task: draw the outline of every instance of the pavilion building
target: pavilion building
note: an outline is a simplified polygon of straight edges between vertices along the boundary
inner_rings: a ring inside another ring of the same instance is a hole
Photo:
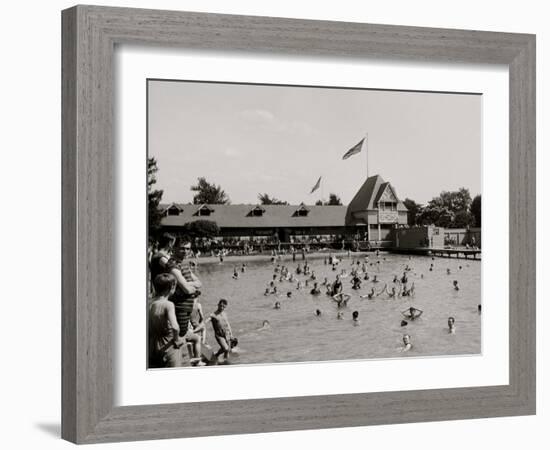
[[[399,199],[394,188],[379,175],[368,177],[348,206],[321,205],[242,205],[184,204],[174,203],[162,206],[165,216],[162,221],[162,229],[177,235],[183,234],[185,223],[201,220],[211,220],[219,226],[221,238],[253,239],[258,237],[275,238],[280,242],[288,243],[297,242],[306,237],[324,240],[339,239],[356,239],[382,245],[392,245],[392,229],[399,225],[405,225],[407,221],[407,209]]]

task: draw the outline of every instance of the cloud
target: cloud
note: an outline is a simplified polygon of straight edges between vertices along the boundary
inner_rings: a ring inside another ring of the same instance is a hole
[[[223,151],[226,156],[232,158],[240,157],[242,154],[243,153],[239,150],[233,147],[226,147]]]
[[[284,133],[306,135],[312,135],[315,131],[312,126],[302,121],[290,121],[279,118],[273,113],[271,111],[264,109],[249,109],[241,111],[240,115],[248,124],[278,133]]]
[[[258,123],[263,123],[267,124],[272,123],[276,120],[275,115],[271,112],[267,110],[263,109],[254,109],[250,110],[245,110],[241,112],[241,116],[247,120]]]

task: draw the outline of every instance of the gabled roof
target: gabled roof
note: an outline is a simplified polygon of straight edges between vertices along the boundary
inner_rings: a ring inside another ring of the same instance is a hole
[[[257,205],[207,205],[213,212],[208,216],[200,216],[195,214],[202,205],[185,205],[184,212],[177,216],[167,216],[162,219],[162,226],[182,226],[186,223],[201,220],[208,220],[215,221],[219,227],[238,228],[245,228],[249,227],[260,228],[285,227],[339,227],[345,225],[347,206],[309,205],[260,205],[266,211],[260,216],[249,215],[250,211],[255,209]],[[294,215],[296,211],[303,207],[309,211],[306,216]]]
[[[392,193],[394,197],[398,200],[398,198],[393,188],[389,182],[385,182],[381,184],[381,185],[375,199],[374,200],[374,205],[377,205],[383,195],[387,189],[391,190]]]
[[[183,211],[183,205],[177,203],[171,202],[173,203],[159,205],[159,207],[161,210],[162,211],[166,211],[169,209],[176,208],[180,211]]]
[[[350,213],[358,211],[372,210],[377,209],[377,202],[378,200],[385,190],[388,185],[398,200],[397,207],[397,211],[407,211],[407,209],[403,203],[399,199],[395,191],[390,183],[384,181],[380,175],[375,175],[368,178],[351,201],[349,205],[349,211]]]

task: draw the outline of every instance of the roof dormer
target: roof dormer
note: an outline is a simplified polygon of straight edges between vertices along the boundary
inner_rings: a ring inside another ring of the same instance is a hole
[[[298,209],[297,208],[293,214],[293,217],[307,217],[309,213],[309,210],[305,205],[301,204]]]
[[[165,209],[165,215],[168,216],[178,216],[183,212],[183,208],[182,208],[178,205],[174,203],[173,203]]]
[[[262,217],[265,212],[265,209],[259,205],[257,205],[257,206],[250,210],[247,215],[249,217]]]
[[[214,211],[214,209],[213,209],[207,205],[204,204],[200,206],[194,215],[197,216],[210,216]]]

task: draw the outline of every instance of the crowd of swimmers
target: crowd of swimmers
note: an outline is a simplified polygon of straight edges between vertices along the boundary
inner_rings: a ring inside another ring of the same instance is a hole
[[[290,266],[282,264],[277,260],[273,260],[274,267],[272,277],[264,291],[264,296],[285,297],[292,300],[292,290],[287,290],[286,295],[279,291],[277,283],[287,282],[299,290],[308,289],[310,295],[316,297],[321,295],[323,290],[328,297],[334,302],[337,308],[336,319],[341,321],[344,317],[343,308],[347,307],[352,296],[344,291],[344,279],[350,278],[351,289],[357,291],[361,290],[363,281],[370,281],[373,285],[368,292],[359,295],[360,299],[374,299],[385,294],[387,299],[410,298],[415,298],[415,284],[409,281],[409,275],[413,269],[407,263],[401,276],[394,275],[390,283],[385,283],[382,288],[374,289],[378,283],[382,284],[377,274],[369,274],[369,269],[380,271],[380,265],[385,259],[380,260],[380,255],[378,251],[376,261],[370,262],[367,255],[364,259],[352,259],[350,272],[341,267],[341,260],[330,255],[324,257],[324,264],[331,267],[332,271],[338,271],[333,281],[329,281],[327,276],[322,281],[318,280],[314,270],[310,266],[307,260],[298,264],[293,270]],[[413,306],[411,306],[401,312],[402,317],[400,325],[404,327],[422,317],[423,311]],[[408,333],[403,338],[402,352],[412,349],[411,337]],[[449,317],[447,322],[449,334],[454,334],[456,330],[454,317]],[[355,310],[352,314],[352,325],[360,325],[359,311]],[[282,308],[282,300],[276,300],[273,307],[277,310]],[[459,291],[458,281],[452,280],[452,290]],[[314,312],[315,316],[320,317],[324,314],[320,308],[316,308]],[[433,261],[429,268],[430,272],[434,270]],[[451,269],[446,269],[447,275],[451,275]],[[481,305],[478,305],[478,312],[481,313]],[[458,270],[463,270],[461,265]],[[422,273],[419,278],[424,278]]]
[[[158,249],[149,257],[150,272],[153,291],[149,312],[149,367],[176,367],[184,365],[199,366],[226,360],[239,342],[233,335],[226,312],[228,301],[220,298],[216,309],[206,318],[199,300],[202,284],[193,270],[193,265],[184,260],[178,261],[173,257],[173,248],[176,240],[171,234],[164,234],[159,241]],[[376,251],[376,261],[371,262],[368,255],[360,259],[352,259],[349,273],[342,265],[342,260],[330,254],[324,257],[324,265],[329,266],[333,272],[337,272],[332,282],[325,276],[321,282],[305,257],[293,269],[274,256],[272,260],[274,267],[263,296],[277,296],[272,308],[279,310],[283,308],[282,298],[293,299],[292,291],[284,286],[279,293],[278,285],[295,286],[295,290],[304,290],[314,297],[322,296],[323,292],[333,303],[337,309],[336,320],[344,320],[344,311],[352,297],[343,286],[349,282],[352,291],[361,291],[363,282],[372,283],[368,292],[358,295],[361,300],[372,300],[385,295],[386,299],[406,298],[410,300],[415,297],[415,283],[408,281],[413,268],[407,264],[400,276],[394,275],[392,280],[377,289],[383,283],[373,271],[380,272],[380,265],[386,260]],[[404,327],[420,318],[424,312],[413,305],[402,311],[400,325]],[[219,348],[215,353],[206,341],[206,327],[211,324],[214,337]],[[247,272],[247,264],[233,267],[232,279],[237,280]],[[411,336],[404,334],[402,352],[412,349]],[[448,332],[454,334],[456,330],[454,317],[448,317]],[[359,310],[351,313],[352,325],[360,325]],[[314,312],[315,317],[322,317],[323,311],[317,307]],[[458,281],[453,279],[452,289],[459,291]],[[432,262],[428,271],[435,270]],[[447,274],[451,276],[451,270],[447,269]],[[480,304],[477,312],[481,312]]]

